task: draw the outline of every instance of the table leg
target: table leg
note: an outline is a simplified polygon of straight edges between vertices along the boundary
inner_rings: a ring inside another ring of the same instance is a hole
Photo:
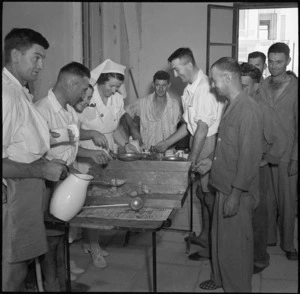
[[[124,244],[123,245],[124,247],[128,245],[130,237],[130,233],[131,235],[130,231],[127,231],[125,237]]]
[[[152,252],[153,266],[153,292],[157,292],[157,280],[156,263],[156,232],[152,232],[152,246],[153,254]]]
[[[71,287],[70,270],[70,259],[69,242],[69,223],[65,224],[65,258],[66,276],[66,290],[67,292],[71,292]]]
[[[194,231],[193,230],[193,181],[191,181],[190,190],[190,232]]]

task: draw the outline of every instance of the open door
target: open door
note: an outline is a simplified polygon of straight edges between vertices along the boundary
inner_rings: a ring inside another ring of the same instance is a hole
[[[238,45],[238,16],[237,9],[233,7],[227,6],[209,5],[207,10],[208,14],[207,21],[208,21],[207,28],[207,48],[206,73],[208,76],[211,65],[221,57],[231,57],[237,59]]]

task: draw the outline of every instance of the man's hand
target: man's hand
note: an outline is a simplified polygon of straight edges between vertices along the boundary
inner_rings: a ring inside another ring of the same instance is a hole
[[[224,202],[223,213],[224,218],[229,217],[231,217],[237,214],[239,210],[241,193],[241,190],[239,190],[235,188],[233,188],[231,193]]]
[[[195,172],[199,172],[202,175],[206,174],[211,168],[212,164],[212,160],[208,158],[204,158],[206,159],[203,159],[198,163],[194,166],[194,170]]]
[[[95,163],[100,164],[107,164],[112,158],[108,153],[102,150],[89,150],[89,153],[90,157]]]
[[[63,179],[66,178],[66,177],[68,173],[68,169],[65,161],[57,159],[52,160],[47,162],[43,162],[41,165],[41,177],[51,181],[55,181],[55,182]]]
[[[188,157],[187,160],[190,161],[191,161],[191,171],[196,172],[198,172],[198,169],[196,164],[196,160],[195,156],[192,155],[192,152],[191,152]]]
[[[288,175],[291,176],[293,176],[297,174],[298,172],[298,162],[297,160],[293,160],[291,159],[289,163],[288,171]]]
[[[97,131],[93,131],[92,136],[92,140],[96,146],[103,147],[104,149],[108,149],[108,143],[107,139],[104,135]]]
[[[165,152],[168,148],[169,146],[166,141],[166,140],[162,141],[161,141],[157,143],[157,145],[152,147],[153,151],[161,153]]]

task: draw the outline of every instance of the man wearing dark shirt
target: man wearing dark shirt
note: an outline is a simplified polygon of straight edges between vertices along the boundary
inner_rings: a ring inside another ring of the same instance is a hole
[[[269,224],[268,226],[268,220],[269,216],[268,211],[268,205],[274,204],[270,200],[271,197],[268,195],[271,182],[270,166],[278,165],[281,158],[286,148],[287,137],[285,140],[285,133],[276,114],[273,109],[260,98],[259,93],[259,88],[261,77],[261,71],[253,65],[248,63],[243,63],[240,65],[241,73],[241,80],[243,87],[254,100],[259,104],[263,119],[263,157],[259,168],[260,186],[260,199],[258,207],[255,210],[253,216],[254,251],[254,269],[253,273],[256,274],[265,269],[269,264],[269,255],[267,251]]]
[[[298,79],[286,71],[291,60],[289,47],[284,43],[279,42],[272,44],[268,50],[268,68],[271,75],[264,80],[260,87],[260,99],[264,101],[276,114],[285,133],[285,137],[281,140],[286,140],[287,144],[283,155],[280,160],[279,165],[271,167],[272,175],[278,214],[277,220],[280,234],[280,248],[285,251],[286,257],[290,260],[298,260],[298,254],[295,248],[294,239],[295,224],[297,200],[298,164]]]
[[[222,287],[225,292],[251,292],[251,280],[253,272],[253,235],[252,222],[253,212],[259,201],[259,167],[262,156],[262,146],[263,126],[261,113],[258,105],[243,89],[241,82],[241,74],[239,64],[233,59],[229,57],[223,57],[214,63],[211,68],[211,76],[214,86],[219,94],[225,96],[227,100],[220,124],[216,150],[214,157],[211,174],[210,183],[217,191],[214,209],[212,228],[212,279],[201,283],[200,288],[207,290],[212,290]]]

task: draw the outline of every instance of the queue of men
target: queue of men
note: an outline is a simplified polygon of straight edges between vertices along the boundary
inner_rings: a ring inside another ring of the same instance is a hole
[[[202,211],[202,230],[199,236],[185,240],[201,246],[200,250],[190,255],[190,259],[197,261],[211,258],[212,266],[211,279],[200,283],[200,289],[214,290],[222,287],[225,292],[251,292],[252,275],[260,272],[270,264],[266,246],[277,244],[276,224],[279,228],[280,246],[289,260],[298,260],[298,254],[294,247],[294,230],[296,213],[298,162],[298,79],[286,71],[291,58],[288,45],[276,42],[269,48],[267,57],[270,76],[263,80],[262,73],[266,68],[266,56],[260,52],[249,54],[248,63],[240,64],[231,57],[220,58],[210,67],[210,78],[197,66],[191,49],[182,47],[173,52],[168,59],[171,71],[186,84],[182,98],[182,124],[179,129],[174,128],[181,118],[179,103],[167,94],[170,78],[166,71],[158,71],[153,78],[154,93],[127,107],[127,115],[132,117],[137,114],[141,117],[140,141],[158,152],[163,152],[191,133],[189,160],[195,177],[199,178],[197,192]],[[59,291],[55,268],[52,264],[59,239],[60,232],[49,233],[44,227],[45,181],[52,183],[51,189],[67,176],[67,167],[75,161],[76,156],[89,157],[96,163],[108,163],[111,157],[103,150],[88,150],[79,146],[70,134],[70,143],[66,146],[52,144],[50,129],[73,124],[80,126],[74,108],[83,98],[89,86],[90,70],[81,64],[74,62],[65,66],[60,70],[56,84],[46,97],[34,105],[32,96],[26,88],[26,84],[36,80],[43,67],[43,61],[50,43],[39,33],[30,29],[13,29],[5,38],[5,66],[2,73],[3,100],[3,171],[2,198],[3,208],[2,291],[20,291],[26,277],[29,261],[43,255],[44,273],[49,290]],[[92,139],[102,145],[100,133],[79,130],[81,139]],[[273,205],[277,207],[278,215],[274,214]]]

